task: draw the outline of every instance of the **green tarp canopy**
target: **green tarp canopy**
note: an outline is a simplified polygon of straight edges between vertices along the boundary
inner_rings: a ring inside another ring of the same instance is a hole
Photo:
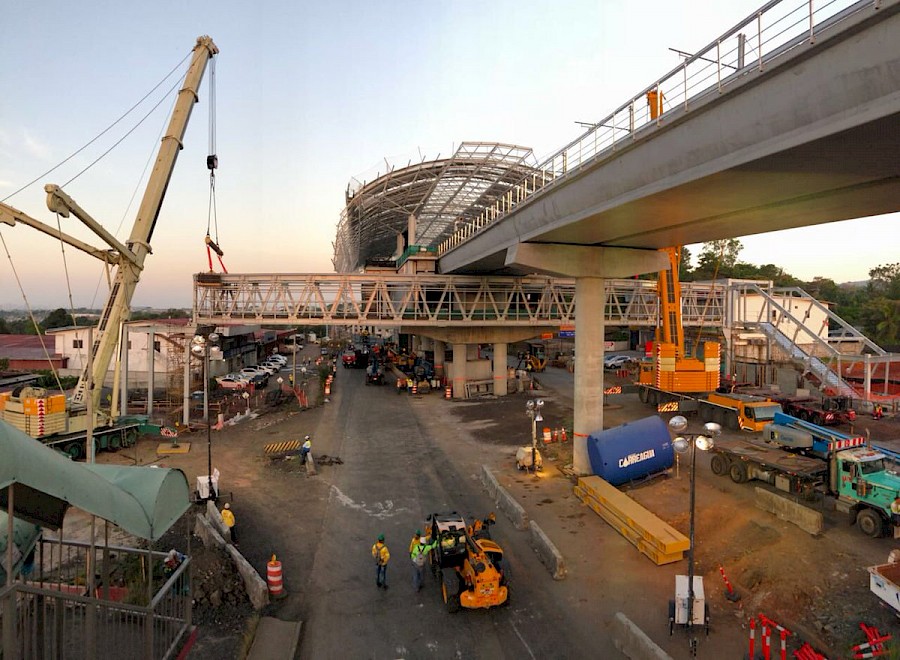
[[[158,540],[190,507],[188,482],[183,472],[177,469],[77,463],[0,420],[0,508],[8,512],[8,486],[13,485],[14,518],[54,530],[60,529],[68,506],[74,506],[118,526],[134,536],[151,541]],[[8,530],[4,527],[0,533],[5,538]]]

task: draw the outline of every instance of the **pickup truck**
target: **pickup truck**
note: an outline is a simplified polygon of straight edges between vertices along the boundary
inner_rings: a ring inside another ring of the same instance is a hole
[[[342,353],[341,360],[344,368],[352,368],[356,366],[356,353],[351,350],[347,350]]]

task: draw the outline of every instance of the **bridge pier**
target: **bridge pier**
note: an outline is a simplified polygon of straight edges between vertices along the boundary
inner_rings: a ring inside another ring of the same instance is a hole
[[[493,369],[493,391],[495,396],[506,396],[508,392],[508,375],[507,352],[507,343],[503,342],[494,342],[492,363]]]
[[[575,316],[575,347],[573,468],[577,475],[592,475],[587,449],[587,438],[590,433],[603,429],[603,397],[604,383],[603,360],[605,333],[605,278],[626,277],[648,272],[656,272],[668,268],[667,256],[656,250],[551,244],[520,243],[508,249],[504,264],[556,276],[575,277],[577,308]]]
[[[462,343],[453,343],[453,354],[452,393],[453,399],[466,399],[466,394],[465,385],[467,377],[467,371],[466,367],[468,361],[467,356],[468,344]]]

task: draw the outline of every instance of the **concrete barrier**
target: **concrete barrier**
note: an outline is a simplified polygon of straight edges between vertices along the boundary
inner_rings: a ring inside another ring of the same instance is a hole
[[[228,544],[225,549],[231,557],[243,580],[244,585],[250,600],[255,609],[261,609],[269,604],[268,589],[266,583],[237,549],[232,545]]]
[[[311,450],[306,457],[306,468],[308,476],[313,476],[317,475],[317,468]]]
[[[794,524],[811,535],[818,536],[824,531],[823,514],[772,492],[756,487],[756,506],[777,516],[778,518]]]
[[[671,656],[666,653],[639,628],[621,612],[617,612],[611,626],[614,645],[619,651],[632,660],[672,660]]]
[[[482,481],[494,500],[496,507],[507,516],[517,529],[524,530],[528,528],[528,517],[524,509],[499,483],[496,478],[488,467],[483,465]]]
[[[198,536],[206,547],[213,547],[223,549],[227,543],[211,522],[204,516],[197,515],[195,519],[194,533]]]
[[[567,571],[564,558],[549,538],[538,525],[535,521],[531,520],[529,524],[532,540],[532,544],[541,560],[550,571],[552,576],[556,580],[561,580],[566,577]]]
[[[230,533],[222,518],[221,514],[214,501],[210,500],[207,500],[206,505],[206,518],[213,526],[223,538],[230,538]]]

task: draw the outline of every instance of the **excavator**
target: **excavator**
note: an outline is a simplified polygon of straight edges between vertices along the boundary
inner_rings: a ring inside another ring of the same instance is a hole
[[[660,316],[652,349],[652,360],[643,362],[640,366],[639,380],[641,400],[656,404],[662,393],[698,393],[713,392],[719,387],[720,371],[719,343],[707,341],[702,344],[701,356],[686,355],[685,348],[680,279],[678,275],[682,250],[681,246],[661,249],[668,256],[669,268],[659,272],[657,282]]]
[[[21,223],[45,233],[102,261],[107,269],[115,268],[110,292],[97,326],[91,330],[87,364],[70,399],[66,400],[64,395],[51,396],[42,388],[21,388],[5,398],[0,398],[0,419],[49,445],[56,446],[74,458],[86,456],[86,439],[91,433],[96,447],[113,449],[133,443],[137,438],[139,424],[118,424],[112,411],[100,411],[101,389],[119,341],[121,324],[129,319],[131,302],[147,256],[151,251],[150,243],[165,195],[193,108],[199,97],[198,91],[208,63],[219,51],[209,35],[197,38],[183,85],[179,92],[128,240],[123,245],[58,186],[51,184],[45,186],[49,210],[63,217],[75,216],[105,242],[111,249],[99,249],[39,221],[8,205],[0,203],[0,221],[11,226]],[[210,168],[215,167],[216,159],[213,155],[206,160]]]

